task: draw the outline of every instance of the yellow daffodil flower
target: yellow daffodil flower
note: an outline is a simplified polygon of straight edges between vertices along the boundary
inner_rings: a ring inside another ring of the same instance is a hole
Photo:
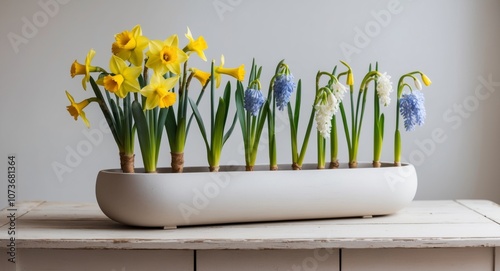
[[[156,73],[151,77],[150,84],[146,86],[140,90],[141,94],[146,97],[146,101],[144,109],[149,110],[157,107],[163,108],[168,107],[174,104],[176,100],[176,94],[170,91],[177,83],[179,79],[179,76],[177,76],[165,79],[161,74]]]
[[[121,98],[125,98],[129,92],[139,92],[140,88],[139,83],[137,79],[141,73],[142,69],[141,67],[128,67],[125,61],[119,57],[112,55],[110,62],[110,70],[112,74],[105,76],[102,80],[98,80],[97,84],[98,83],[104,86],[105,89],[117,95]]]
[[[240,67],[234,68],[224,68],[224,61],[225,63],[224,55],[222,55],[221,58],[221,65],[217,67],[214,68],[214,76],[216,81],[216,85],[217,89],[220,85],[221,81],[221,74],[224,74],[229,75],[235,78],[240,81],[244,81],[245,72],[243,63]]]
[[[181,64],[185,62],[188,58],[188,55],[182,50],[178,48],[178,39],[177,35],[173,35],[164,41],[154,40],[156,41],[150,41],[149,46],[149,50],[147,54],[149,58],[146,64],[147,67],[153,69],[156,73],[163,74],[169,71],[175,74],[181,74]]]
[[[97,67],[91,66],[90,64],[95,54],[95,52],[92,48],[88,53],[85,60],[85,65],[78,63],[76,59],[71,66],[70,73],[72,78],[73,78],[77,75],[84,75],[84,77],[82,80],[82,85],[85,91],[86,89],[86,84],[90,79],[90,72],[94,72],[99,70],[99,68]]]
[[[198,39],[194,40],[194,39],[189,28],[187,28],[187,32],[185,35],[189,42],[185,48],[184,49],[185,52],[196,52],[197,54],[202,60],[207,61],[206,57],[203,51],[207,49],[208,47],[207,43],[206,42],[203,37],[204,36],[199,36]]]
[[[425,74],[421,73],[422,80],[423,82],[426,86],[430,86],[432,83],[432,82]]]
[[[191,70],[193,74],[194,77],[199,80],[202,86],[205,86],[207,82],[210,78],[211,74],[207,72],[195,68],[191,68]]]
[[[76,103],[74,99],[69,93],[67,90],[66,93],[67,97],[70,102],[70,105],[66,107],[72,118],[73,116],[76,121],[79,115],[80,116],[84,122],[87,127],[90,127],[90,124],[83,110],[86,106],[90,104],[90,102],[96,101],[95,98],[86,99],[79,103]]]
[[[142,36],[142,30],[140,26],[141,25],[137,25],[130,31],[127,30],[122,32],[115,35],[115,41],[112,45],[112,53],[117,56],[124,60],[127,60],[131,63],[136,66],[142,66],[143,60],[144,58],[143,51],[148,45],[149,41],[148,37]]]

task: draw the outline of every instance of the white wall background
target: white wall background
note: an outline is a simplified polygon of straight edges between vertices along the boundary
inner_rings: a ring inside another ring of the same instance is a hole
[[[265,88],[278,61],[285,58],[296,78],[303,78],[304,92],[314,91],[314,77],[318,70],[330,70],[342,60],[350,61],[359,81],[370,62],[379,61],[381,69],[392,75],[395,81],[404,73],[417,69],[425,72],[433,81],[433,85],[425,90],[428,119],[424,126],[411,133],[403,132],[404,158],[416,166],[419,177],[418,199],[483,198],[500,202],[499,130],[500,100],[500,2],[495,0],[474,1],[470,0],[414,1],[399,0],[353,1],[324,0],[312,1],[217,0],[159,1],[96,1],[44,0],[30,1],[6,0],[0,4],[0,76],[1,80],[0,119],[0,161],[0,207],[7,206],[7,155],[15,154],[17,159],[18,200],[94,201],[94,181],[99,169],[118,167],[118,154],[111,135],[106,132],[103,140],[90,142],[85,133],[104,133],[98,124],[104,120],[96,105],[85,110],[92,126],[88,131],[81,121],[75,122],[66,111],[67,100],[63,90],[69,90],[77,101],[90,96],[81,89],[81,77],[71,79],[69,73],[70,64],[77,58],[81,63],[90,47],[97,51],[93,64],[107,67],[114,34],[141,23],[145,35],[152,39],[163,39],[176,32],[183,44],[187,25],[196,37],[203,34],[209,45],[206,57],[218,60],[222,52],[226,57],[226,66],[236,66],[242,63],[249,67],[253,56],[264,69]],[[186,149],[186,165],[206,165],[203,144],[194,125]],[[236,131],[223,151],[222,164],[242,163],[240,134]],[[278,121],[279,150],[278,157],[280,163],[290,163],[287,121]],[[371,162],[371,116],[366,115],[358,160]],[[391,107],[387,112],[386,135],[383,160],[392,161],[392,145],[395,108]],[[68,161],[68,154],[89,143],[91,147],[79,160]],[[54,162],[66,165],[72,170],[58,175],[53,168]],[[164,140],[164,154],[160,159],[160,165],[169,165],[168,149]],[[306,161],[315,163],[315,146],[311,143]],[[347,158],[343,134],[340,138],[342,160]],[[258,163],[268,163],[263,148]],[[208,63],[190,61],[194,65],[208,69]],[[303,101],[311,103],[312,96]],[[141,163],[139,154],[136,161]]]

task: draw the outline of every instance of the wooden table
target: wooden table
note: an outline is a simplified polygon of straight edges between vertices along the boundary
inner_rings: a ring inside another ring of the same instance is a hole
[[[149,270],[257,271],[278,270],[352,270],[449,270],[500,271],[500,207],[493,202],[481,200],[457,200],[453,201],[415,201],[408,207],[394,215],[377,217],[262,223],[185,227],[170,230],[134,228],[121,225],[106,218],[95,203],[62,203],[38,201],[18,203],[13,210],[5,209],[1,211],[0,252],[0,270],[95,270],[118,271]],[[9,262],[9,253],[14,247],[16,264]],[[17,217],[14,223],[9,219],[13,216]],[[15,237],[15,245],[11,242],[10,237]],[[8,231],[14,227],[15,235]]]

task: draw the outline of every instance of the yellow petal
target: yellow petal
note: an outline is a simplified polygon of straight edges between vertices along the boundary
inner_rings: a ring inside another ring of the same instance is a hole
[[[159,102],[159,96],[155,95],[151,96],[146,99],[145,109],[147,110],[150,110],[158,106]]]
[[[177,47],[178,47],[178,36],[175,34],[171,36],[164,41],[164,45],[168,46]]]
[[[190,42],[194,40],[193,38],[190,30],[188,26],[187,29],[187,33],[185,35],[186,37]]]
[[[165,88],[168,90],[172,90],[170,89],[174,88],[178,81],[180,77],[178,76],[174,76],[176,77],[171,77],[163,80],[165,80]]]
[[[80,116],[82,119],[87,128],[90,128],[90,124],[87,118],[86,117],[85,112],[82,111],[80,115]]]
[[[67,97],[71,104],[74,104],[75,103],[74,99],[71,94],[67,91],[65,91]]]
[[[140,25],[136,25],[136,27],[135,25],[131,31],[133,36],[135,37],[142,36],[142,29]]]
[[[110,60],[109,65],[111,73],[118,74],[120,74],[123,69],[127,67],[127,65],[123,59],[117,56],[113,55],[112,55]]]
[[[200,81],[201,85],[204,86],[205,86],[211,75],[210,73],[203,71],[198,69],[192,68],[193,76]]]

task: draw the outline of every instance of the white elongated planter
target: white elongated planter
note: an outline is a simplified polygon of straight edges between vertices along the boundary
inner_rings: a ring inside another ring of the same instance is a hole
[[[222,167],[220,172],[210,173],[204,168],[185,168],[184,173],[169,173],[169,169],[160,169],[158,173],[123,173],[119,170],[101,170],[97,176],[96,189],[97,201],[101,209],[110,219],[126,225],[149,227],[172,227],[190,225],[312,219],[385,215],[395,213],[410,203],[414,198],[417,187],[417,177],[415,169],[410,163],[397,168],[386,163],[380,168],[373,168],[367,163],[360,163],[356,169],[350,169],[343,165],[338,169],[312,169],[313,165],[307,165],[300,171],[286,170],[270,171],[257,169],[252,172],[244,172],[244,168]]]

